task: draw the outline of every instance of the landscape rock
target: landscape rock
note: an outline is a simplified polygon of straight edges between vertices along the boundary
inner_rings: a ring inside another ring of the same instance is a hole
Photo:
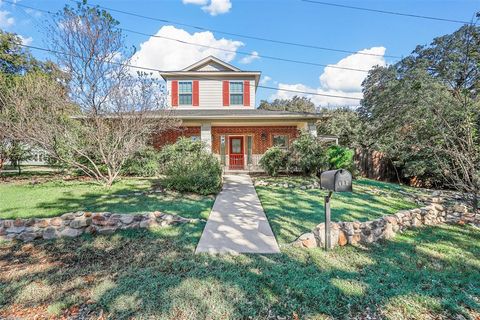
[[[24,232],[18,236],[18,239],[26,242],[33,241],[35,239],[40,237],[40,235],[39,233],[31,232]]]
[[[68,227],[64,229],[59,233],[60,237],[76,237],[82,234],[84,230],[80,229],[71,228]]]
[[[348,240],[346,234],[346,233],[341,230],[340,229],[338,236],[338,245],[341,246],[346,246],[344,245],[348,244]]]
[[[70,222],[70,227],[73,228],[77,229],[88,226],[91,224],[92,220],[91,218],[79,217],[80,218],[76,218]]]
[[[13,226],[11,227],[6,229],[6,233],[9,234],[18,234],[23,232],[27,228],[24,226]]]
[[[73,220],[75,218],[75,214],[73,213],[66,213],[64,214],[60,217],[64,220]]]
[[[34,225],[40,228],[45,228],[49,226],[49,220],[47,219],[36,219],[35,223]]]
[[[43,238],[48,240],[50,239],[54,239],[58,237],[58,232],[56,228],[54,227],[47,227],[43,232]]]
[[[121,214],[106,212],[100,212],[96,213],[79,211],[67,213],[59,217],[51,218],[35,218],[8,220],[0,220],[0,238],[6,240],[11,240],[32,241],[39,238],[48,239],[55,239],[61,237],[76,237],[84,233],[95,234],[110,234],[118,230],[141,228],[161,227],[181,223],[198,223],[200,219],[189,219],[174,215],[164,213],[157,211],[153,212],[130,214]],[[306,243],[307,246],[312,246],[312,243]]]
[[[26,220],[18,218],[15,221],[14,219],[13,226],[16,227],[22,227],[26,225]]]
[[[316,238],[315,237],[313,233],[306,233],[299,237],[299,239],[303,247],[308,248],[312,248],[317,246]]]
[[[50,225],[55,226],[62,226],[63,222],[62,218],[56,217],[57,218],[52,218],[50,221]]]
[[[13,220],[3,220],[3,227],[5,228],[9,228],[13,226]]]
[[[433,200],[425,207],[408,210],[403,210],[391,215],[386,216],[372,221],[358,222],[360,221],[331,223],[331,239],[332,247],[338,246],[374,243],[384,239],[392,239],[397,233],[413,227],[417,228],[430,225],[436,225],[441,223],[460,224],[468,224],[480,227],[480,214],[476,214],[468,211],[468,207],[462,203],[458,203],[447,205],[443,198]],[[308,248],[312,247],[314,243],[311,239],[311,235],[314,236],[317,247],[325,247],[325,223],[320,223],[309,233],[304,234],[297,239],[292,245],[304,248]]]
[[[129,214],[123,214],[122,216],[121,214],[120,221],[125,224],[129,224],[133,222],[134,218],[134,216]]]

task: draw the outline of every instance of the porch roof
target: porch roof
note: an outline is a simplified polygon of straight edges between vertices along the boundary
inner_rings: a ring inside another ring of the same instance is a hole
[[[226,107],[225,109],[171,109],[163,111],[155,112],[153,116],[160,116],[167,115],[185,120],[232,119],[243,119],[241,120],[256,119],[293,120],[318,120],[326,117],[324,114],[320,113],[288,112],[290,111],[276,111],[257,109],[234,109]]]

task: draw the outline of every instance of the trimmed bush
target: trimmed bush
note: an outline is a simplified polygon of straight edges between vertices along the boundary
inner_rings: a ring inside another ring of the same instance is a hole
[[[157,150],[152,147],[146,147],[140,151],[136,152],[132,157],[126,160],[124,165],[122,169],[122,174],[126,175],[148,177],[157,176],[160,172],[160,154]]]
[[[326,145],[308,133],[302,132],[298,138],[292,143],[291,154],[289,162],[289,167],[293,168],[302,172],[307,175],[311,175],[316,173],[321,170],[324,170],[328,168],[328,160],[326,154]]]
[[[260,167],[265,170],[268,175],[273,176],[277,176],[280,171],[286,169],[288,160],[288,153],[284,150],[276,146],[270,148],[266,151],[262,157],[259,162]]]
[[[328,148],[327,152],[327,156],[330,167],[330,169],[346,169],[353,173],[354,169],[354,163],[353,159],[354,155],[354,151],[351,149],[335,145]]]
[[[188,138],[181,138],[174,144],[165,146],[160,153],[161,170],[165,177],[162,184],[167,188],[173,189],[182,192],[192,192],[204,195],[213,194],[219,192],[221,188],[222,176],[222,170],[218,160],[210,153],[206,149],[205,145],[199,141],[193,141]]]

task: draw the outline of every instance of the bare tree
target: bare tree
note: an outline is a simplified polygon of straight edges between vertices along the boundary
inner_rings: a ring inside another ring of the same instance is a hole
[[[439,112],[436,112],[438,120],[438,126],[443,142],[440,146],[432,145],[431,148],[447,184],[456,190],[463,192],[470,196],[474,213],[478,208],[478,203],[480,196],[480,141],[478,137],[478,123],[476,129],[472,112],[470,117],[467,112],[464,118],[459,119],[453,123]],[[476,116],[478,121],[480,107],[477,102],[477,112]],[[475,107],[462,105],[470,111]]]
[[[116,27],[119,23],[107,12],[83,3],[74,8],[67,6],[55,17],[50,26],[49,37],[51,50],[55,53],[58,65],[68,76],[68,81],[63,83],[57,79],[30,74],[24,77],[4,98],[9,106],[8,116],[10,132],[22,140],[40,147],[52,157],[80,169],[87,175],[108,186],[117,178],[126,159],[145,146],[153,134],[176,125],[176,121],[170,118],[165,110],[165,87],[151,74],[139,73],[128,66],[130,57],[133,53],[126,50],[124,37]]]
[[[480,55],[478,51],[480,47],[480,31],[475,22],[471,26],[464,26],[464,31],[460,40],[463,44],[460,48],[460,58],[457,64],[458,87],[451,90],[451,97],[445,97],[442,101],[443,106],[432,104],[432,112],[436,120],[437,127],[442,143],[432,143],[431,148],[447,184],[456,190],[463,192],[470,196],[474,213],[479,209],[480,189],[480,102],[479,98],[480,78],[479,64],[480,60]],[[480,17],[480,11],[476,15],[476,22]]]

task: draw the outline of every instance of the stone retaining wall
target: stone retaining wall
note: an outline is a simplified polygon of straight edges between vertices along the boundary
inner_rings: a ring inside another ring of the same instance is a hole
[[[8,220],[0,220],[0,239],[7,240],[11,240],[15,239],[25,241],[31,241],[35,239],[53,239],[61,237],[77,237],[84,233],[93,234],[107,234],[112,233],[118,230],[164,226],[180,223],[190,223],[197,222],[199,219],[189,219],[178,216],[156,212],[132,214],[118,214],[106,212],[95,213],[79,211],[79,212],[66,213],[61,216],[52,218],[36,218]]]
[[[376,220],[364,222],[331,222],[331,241],[332,247],[338,246],[374,243],[380,240],[392,238],[397,233],[402,232],[409,228],[419,227],[425,225],[435,225],[443,223],[460,224],[473,224],[480,228],[480,213],[475,214],[468,211],[468,207],[463,204],[457,204],[448,206],[444,206],[442,199],[435,198],[430,205],[420,208],[402,211],[392,215],[385,216]],[[308,248],[317,247],[325,247],[325,223],[320,223],[312,232],[301,235],[297,240],[292,243],[293,246]]]

